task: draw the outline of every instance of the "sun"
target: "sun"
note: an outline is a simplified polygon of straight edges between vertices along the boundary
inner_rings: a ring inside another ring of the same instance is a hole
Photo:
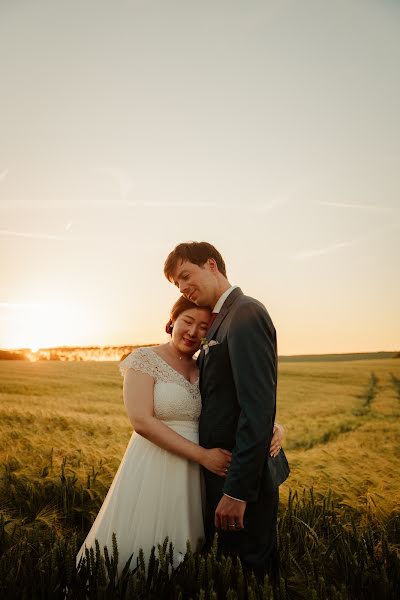
[[[18,305],[14,312],[12,320],[13,325],[9,338],[6,343],[8,348],[30,348],[33,354],[40,349],[75,343],[74,337],[78,336],[84,325],[82,317],[73,305],[56,302],[52,303],[26,303],[22,305]]]

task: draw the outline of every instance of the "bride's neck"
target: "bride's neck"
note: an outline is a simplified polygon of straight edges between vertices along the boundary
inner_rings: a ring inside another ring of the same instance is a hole
[[[171,339],[166,345],[173,356],[182,363],[185,363],[190,364],[193,359],[193,355],[180,352],[178,348],[175,345]]]

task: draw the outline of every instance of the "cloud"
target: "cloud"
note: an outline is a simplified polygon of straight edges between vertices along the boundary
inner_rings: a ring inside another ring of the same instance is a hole
[[[153,208],[157,207],[162,208],[208,208],[226,210],[226,209],[233,210],[237,209],[243,211],[243,204],[211,201],[185,201],[181,202],[177,201],[136,201],[134,202],[127,202],[127,206],[130,206],[140,208]],[[261,213],[265,212],[283,203],[283,199],[275,199],[267,203],[246,203],[246,209]]]
[[[8,174],[9,170],[7,169],[4,170],[4,171],[0,173],[0,182],[4,180]]]
[[[340,242],[321,248],[308,250],[296,253],[291,258],[295,260],[304,260],[312,258],[318,256],[331,253],[342,248],[347,247],[354,245],[357,242],[355,241],[348,241]]]
[[[306,176],[294,181],[291,185],[285,187],[278,192],[270,201],[252,206],[258,212],[262,213],[285,205],[296,200],[304,200],[304,191],[308,189],[312,183],[318,179],[316,176]]]
[[[118,187],[120,198],[126,207],[143,208],[166,208],[207,208],[224,210],[243,210],[243,203],[237,203],[222,201],[192,200],[175,200],[129,199],[135,186],[132,178],[127,171],[119,167],[96,167],[92,169],[97,172],[112,178],[116,183]],[[248,202],[246,199],[246,210],[258,213],[264,213],[293,201],[301,190],[310,183],[310,177],[303,177],[302,179],[296,180],[293,184],[286,186],[270,199],[263,202]]]
[[[17,309],[23,309],[21,310],[28,309],[36,308],[40,309],[47,308],[51,306],[51,304],[47,303],[28,303],[6,302],[0,302],[0,308]]]
[[[20,232],[16,231],[0,230],[0,235],[9,236],[25,237],[29,238],[40,239],[47,239],[61,241],[70,241],[76,239],[69,236],[55,235],[47,234],[43,233],[27,232]]]
[[[386,235],[390,232],[400,229],[400,224],[394,222],[392,225],[374,230],[363,236],[361,236],[350,241],[338,242],[322,248],[302,251],[290,256],[294,260],[304,260],[331,253],[346,247],[348,247],[377,238],[382,235]]]
[[[396,210],[395,207],[389,207],[373,205],[357,204],[348,203],[344,203],[325,201],[320,201],[319,204],[321,205],[339,208],[358,209],[362,210],[385,211]]]
[[[250,205],[250,208],[253,208],[256,212],[263,213],[267,212],[290,201],[290,194],[286,195],[281,195],[277,196],[268,202]]]
[[[244,204],[212,201],[167,201],[133,201],[127,202],[127,206],[152,208],[156,207],[165,208],[173,207],[176,208],[212,208],[216,209],[243,210],[243,205]],[[291,191],[286,193],[283,193],[274,197],[268,202],[262,202],[252,203],[246,202],[246,209],[256,211],[254,212],[262,213],[287,203],[292,200]]]
[[[234,208],[234,206],[215,202],[197,201],[187,201],[183,202],[173,201],[147,201],[141,202],[127,202],[127,206],[140,207],[147,207],[151,208],[156,207],[167,208],[171,207],[182,208],[217,208]]]

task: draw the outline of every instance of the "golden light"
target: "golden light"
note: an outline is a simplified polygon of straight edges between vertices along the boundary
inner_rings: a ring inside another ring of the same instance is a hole
[[[41,348],[45,348],[68,344],[74,345],[85,327],[82,313],[77,307],[70,304],[56,303],[15,303],[7,305],[10,315],[9,321],[11,326],[7,336],[2,341],[2,346],[9,348],[30,348],[33,353]]]

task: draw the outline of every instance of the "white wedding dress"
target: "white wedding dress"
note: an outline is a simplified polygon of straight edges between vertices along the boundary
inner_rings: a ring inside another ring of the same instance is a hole
[[[203,517],[204,489],[200,465],[166,451],[134,432],[103,504],[92,527],[76,557],[77,565],[86,548],[95,547],[95,538],[99,541],[101,551],[105,545],[112,554],[112,533],[116,534],[119,555],[118,572],[121,572],[131,554],[134,553],[130,566],[131,570],[136,566],[139,549],[143,549],[146,563],[153,545],[162,544],[167,535],[174,546],[174,567],[182,562],[188,539],[194,551],[204,539]],[[148,374],[154,378],[154,415],[173,430],[193,442],[198,443],[198,423],[201,407],[201,400],[198,381],[191,383],[175,370],[150,348],[140,348],[127,356],[119,365],[122,376],[130,368]]]

